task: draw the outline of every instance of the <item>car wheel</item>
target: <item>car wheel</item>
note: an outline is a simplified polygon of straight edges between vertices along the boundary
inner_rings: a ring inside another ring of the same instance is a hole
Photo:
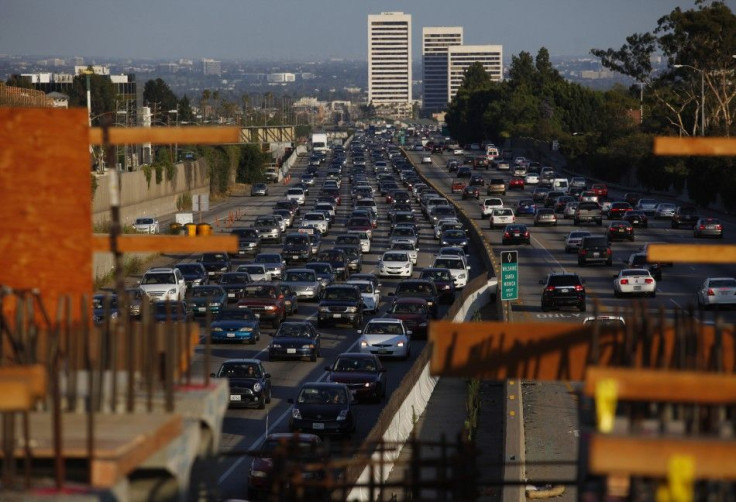
[[[547,312],[551,310],[547,305],[542,304],[541,306],[541,310],[544,312]]]
[[[317,358],[317,354],[316,352],[312,352],[312,354],[310,356],[310,361],[312,362],[316,362]]]
[[[265,407],[265,395],[262,394],[259,400],[258,405],[258,409],[264,409]]]
[[[270,403],[272,398],[272,391],[270,387],[269,386],[268,394],[266,397],[265,401],[266,403]]]

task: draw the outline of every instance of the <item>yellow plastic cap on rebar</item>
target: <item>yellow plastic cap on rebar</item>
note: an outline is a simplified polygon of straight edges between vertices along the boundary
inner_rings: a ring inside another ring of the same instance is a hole
[[[598,430],[603,433],[609,433],[613,431],[615,412],[617,404],[618,385],[616,381],[612,379],[603,379],[596,383],[595,398]]]

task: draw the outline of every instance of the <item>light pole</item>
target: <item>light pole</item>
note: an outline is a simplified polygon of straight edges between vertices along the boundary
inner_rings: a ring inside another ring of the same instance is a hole
[[[169,114],[174,114],[176,115],[175,124],[177,128],[179,123],[178,118],[178,103],[176,109],[167,110]],[[174,157],[174,163],[176,164],[178,161],[178,143],[175,144]]]
[[[705,71],[701,69],[688,65],[676,64],[672,66],[675,68],[689,68],[699,72],[701,76],[701,136],[705,136],[705,81],[704,77],[705,75]]]

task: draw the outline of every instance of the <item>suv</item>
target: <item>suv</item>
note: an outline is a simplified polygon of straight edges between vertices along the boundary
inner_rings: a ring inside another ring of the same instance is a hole
[[[393,298],[394,304],[398,298],[418,298],[426,300],[427,306],[431,315],[434,319],[438,318],[438,313],[439,295],[435,283],[429,280],[423,279],[417,279],[415,280],[404,280],[399,283],[394,293],[389,293]]]
[[[297,233],[295,234],[289,234],[286,236],[282,250],[282,255],[287,263],[288,264],[296,262],[307,262],[311,257],[312,247],[308,235],[301,233]]]
[[[681,226],[688,226],[694,228],[696,223],[700,217],[698,214],[697,207],[692,205],[684,205],[686,206],[681,206],[676,209],[672,217],[671,224],[671,228],[675,229]]]
[[[541,300],[541,309],[546,312],[552,309],[558,309],[563,306],[573,306],[578,308],[582,312],[586,312],[586,295],[582,280],[577,274],[571,273],[550,273],[545,280],[539,281],[544,287]]]
[[[218,279],[222,274],[231,270],[231,261],[228,253],[222,252],[211,252],[209,253],[203,253],[198,261],[204,266],[210,279]]]
[[[265,282],[254,282],[243,285],[242,292],[242,296],[237,303],[237,308],[246,308],[252,311],[260,321],[271,321],[272,327],[276,329],[286,317],[286,307],[284,295],[282,294],[278,284]]]
[[[574,214],[574,225],[578,226],[583,222],[593,222],[600,226],[602,225],[602,213],[601,206],[596,202],[579,202]]]
[[[584,236],[578,249],[578,265],[584,266],[591,262],[601,262],[608,266],[612,266],[612,249],[606,236],[596,235]]]
[[[353,328],[357,329],[362,325],[363,319],[363,309],[364,305],[362,295],[358,287],[350,284],[335,284],[326,287],[322,293],[318,308],[317,326],[322,327],[328,322],[347,322],[351,324]]]
[[[491,178],[487,186],[487,195],[497,194],[506,195],[506,184],[502,178]]]
[[[279,178],[279,174],[277,169],[273,168],[267,168],[264,173],[263,176],[267,183],[274,183],[278,182]]]
[[[178,300],[183,300],[186,294],[187,288],[183,274],[178,268],[151,268],[144,274],[140,282],[140,287],[151,300],[155,301]]]

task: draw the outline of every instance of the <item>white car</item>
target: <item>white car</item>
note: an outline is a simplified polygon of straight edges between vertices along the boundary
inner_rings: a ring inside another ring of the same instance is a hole
[[[148,217],[142,217],[135,220],[132,226],[135,231],[141,233],[158,234],[160,230],[159,227],[159,223],[156,218]]]
[[[482,219],[491,215],[494,209],[504,208],[504,204],[502,198],[493,197],[484,198],[479,204],[480,204]]]
[[[578,206],[578,202],[568,202],[565,206],[565,208],[563,214],[564,219],[573,219]]]
[[[266,269],[265,265],[261,264],[242,264],[237,267],[236,272],[247,272],[251,278],[252,282],[270,282],[272,279],[271,273]]]
[[[525,184],[528,185],[534,185],[539,184],[540,179],[539,178],[539,174],[537,173],[527,173],[525,177]]]
[[[580,246],[581,242],[584,237],[592,235],[589,231],[571,231],[565,238],[565,252],[568,253],[572,252],[577,251]]]
[[[510,208],[497,208],[492,211],[490,218],[490,228],[494,229],[498,227],[504,227],[515,222],[515,216],[513,210]]]
[[[318,231],[323,235],[328,232],[329,222],[324,212],[311,211],[305,214],[300,224],[300,228],[314,228]]]
[[[411,331],[408,330],[400,319],[381,318],[370,320],[362,330],[358,330],[361,335],[359,342],[359,349],[361,353],[366,353],[378,355],[380,357],[398,357],[407,360],[410,356],[410,341]]]
[[[364,305],[364,312],[375,313],[378,309],[380,298],[379,290],[377,290],[373,282],[366,280],[355,280],[351,279],[346,283],[357,286],[361,293]]]
[[[379,276],[384,277],[398,276],[399,277],[411,277],[413,273],[413,265],[408,253],[405,251],[388,251],[383,254],[378,263],[377,268]]]
[[[161,267],[149,269],[143,276],[138,287],[153,301],[184,300],[186,295],[187,288],[185,280],[181,271],[177,268],[166,268]]]
[[[431,156],[427,155],[423,155],[422,158],[421,163],[424,164],[432,164],[432,161]]]
[[[659,203],[655,210],[655,219],[671,219],[673,216],[677,207],[677,205],[673,203]]]
[[[467,284],[470,267],[464,258],[460,256],[441,255],[436,257],[432,265],[432,268],[445,268],[449,269],[452,275],[456,288],[464,288]]]
[[[404,251],[408,253],[411,261],[414,266],[417,262],[419,249],[416,247],[416,243],[410,240],[395,240],[392,241],[389,249],[393,251]]]
[[[288,220],[285,219],[282,215],[278,214],[273,214],[273,217],[276,219],[280,226],[281,230],[281,233],[286,232],[288,225]]]
[[[717,306],[736,306],[736,278],[730,277],[708,277],[702,284],[697,294],[698,300],[698,304],[701,309],[706,309]]]
[[[453,155],[463,155],[465,154],[465,150],[462,148],[454,148],[453,151]]]
[[[304,205],[306,200],[306,196],[305,191],[301,188],[294,187],[288,189],[286,195],[286,199],[292,200],[296,200],[299,205]]]
[[[656,296],[657,283],[648,270],[642,269],[622,269],[615,277],[613,283],[614,296],[619,297],[626,295],[645,295],[653,297]]]

